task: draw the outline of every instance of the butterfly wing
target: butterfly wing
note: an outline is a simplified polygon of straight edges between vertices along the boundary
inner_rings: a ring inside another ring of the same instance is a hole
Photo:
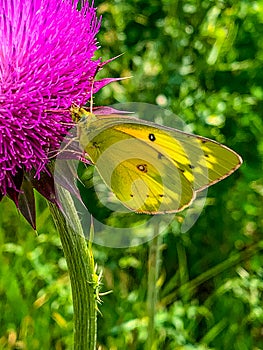
[[[221,180],[229,175],[239,167],[242,161],[236,153],[228,148],[212,140],[183,132],[178,130],[158,125],[134,118],[122,117],[113,116],[101,117],[89,123],[88,128],[85,120],[79,122],[79,131],[80,143],[96,166],[101,176],[107,185],[124,205],[136,212],[154,214],[168,212],[177,212],[183,209],[191,203],[195,196],[195,192],[203,189]]]
[[[234,172],[242,163],[242,159],[237,153],[225,146],[215,141],[199,136],[187,133],[171,128],[161,126],[157,128],[155,126],[147,124],[142,126],[139,124],[131,123],[133,124],[116,125],[116,130],[127,133],[131,136],[141,139],[149,145],[157,150],[163,157],[168,158],[173,162],[174,166],[181,171],[191,184],[195,191],[200,191],[209,186],[225,178]]]

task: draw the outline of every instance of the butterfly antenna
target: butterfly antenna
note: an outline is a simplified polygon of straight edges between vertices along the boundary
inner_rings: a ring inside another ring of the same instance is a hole
[[[92,115],[93,111],[93,96],[94,82],[94,76],[91,83],[91,90],[90,105],[90,112]]]
[[[90,105],[90,113],[93,113],[93,94],[94,90],[95,78],[98,72],[102,66],[101,64],[98,64],[92,78],[91,79],[91,90]]]

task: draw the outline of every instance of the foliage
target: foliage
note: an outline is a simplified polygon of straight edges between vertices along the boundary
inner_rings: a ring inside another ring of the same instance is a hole
[[[263,125],[261,113],[263,101],[262,68],[263,52],[262,41],[263,1],[230,0],[178,1],[167,0],[146,2],[141,0],[131,1],[118,0],[105,2],[97,0],[98,11],[103,15],[102,29],[98,37],[101,47],[100,54],[104,60],[122,53],[123,55],[105,67],[99,76],[134,76],[130,79],[105,87],[95,96],[96,105],[106,105],[118,102],[137,101],[159,104],[171,110],[187,122],[195,133],[215,139],[228,145],[242,155],[245,163],[234,175],[209,189],[206,206],[196,224],[186,234],[179,233],[179,224],[176,220],[162,237],[160,276],[158,280],[159,297],[156,316],[156,349],[215,349],[254,350],[263,348],[262,333],[263,311],[262,305],[263,275],[262,239],[263,195],[262,167],[263,151]],[[3,349],[23,347],[33,349],[59,349],[70,348],[72,340],[71,328],[72,314],[69,283],[62,251],[43,199],[38,197],[38,235],[18,216],[13,204],[7,200],[2,201],[1,222],[0,316],[0,345]],[[95,258],[104,275],[102,291],[113,290],[111,294],[103,297],[98,327],[98,339],[101,349],[143,349],[147,336],[147,314],[146,310],[148,245],[125,249],[111,249],[98,246],[94,248]]]

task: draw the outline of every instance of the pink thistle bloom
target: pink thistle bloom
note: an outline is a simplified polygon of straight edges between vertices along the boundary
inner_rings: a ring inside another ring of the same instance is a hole
[[[0,83],[0,198],[8,194],[33,226],[32,211],[24,212],[28,206],[33,210],[32,200],[33,187],[37,188],[48,199],[56,202],[53,189],[53,180],[47,168],[49,160],[47,154],[58,149],[61,141],[67,130],[65,123],[71,121],[68,113],[45,113],[46,110],[69,108],[72,103],[84,104],[90,96],[91,81],[101,64],[100,60],[92,60],[94,54],[98,47],[95,37],[99,30],[100,22],[96,16],[96,10],[85,1],[80,11],[77,10],[77,1],[67,0],[0,0]],[[115,79],[105,79],[94,83],[94,93],[98,90]]]

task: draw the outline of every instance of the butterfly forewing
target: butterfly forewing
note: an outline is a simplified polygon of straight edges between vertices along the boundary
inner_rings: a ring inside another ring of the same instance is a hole
[[[134,123],[130,124],[126,123],[122,125],[116,125],[115,128],[123,133],[127,133],[131,136],[139,138],[145,142],[151,147],[156,149],[164,157],[170,158],[174,163],[175,167],[181,170],[184,175],[191,183],[195,191],[199,191],[223,179],[231,174],[241,165],[242,161],[241,157],[236,153],[227,147],[209,139],[162,126],[154,127],[147,122],[147,125],[136,124]]]
[[[237,169],[242,162],[241,158],[232,150],[212,140],[141,120],[117,115],[119,116],[100,116],[89,121],[87,129],[87,123],[84,119],[78,123],[80,144],[94,163],[103,180],[121,202],[133,211],[152,214],[168,212],[177,212],[183,209],[191,203],[195,196],[195,192],[207,187],[225,178]]]

